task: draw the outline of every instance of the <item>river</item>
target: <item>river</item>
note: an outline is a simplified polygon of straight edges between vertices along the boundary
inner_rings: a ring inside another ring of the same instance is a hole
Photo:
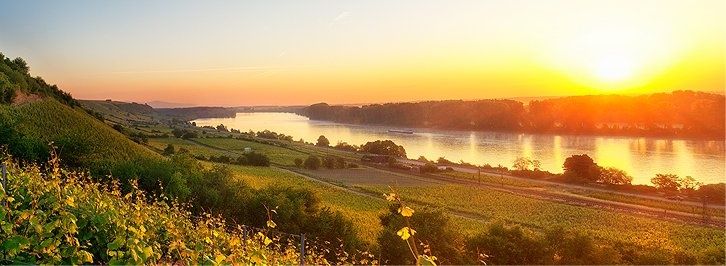
[[[222,124],[234,129],[260,131],[267,129],[293,136],[294,140],[303,139],[308,142],[315,142],[320,135],[325,135],[333,146],[340,141],[358,145],[375,140],[389,139],[406,148],[408,158],[426,157],[434,160],[442,156],[453,162],[463,161],[478,164],[504,165],[510,168],[517,157],[529,157],[540,161],[543,170],[558,173],[562,172],[562,164],[567,157],[574,154],[589,154],[599,165],[613,167],[624,170],[633,177],[633,184],[649,184],[652,177],[658,173],[676,174],[682,177],[691,176],[703,183],[715,183],[726,182],[726,174],[724,141],[687,140],[643,137],[588,136],[510,133],[478,131],[459,131],[363,125],[355,125],[313,120],[292,113],[238,113],[235,118],[214,118],[193,120],[199,126],[215,126]],[[389,129],[413,130],[415,134],[389,133]]]

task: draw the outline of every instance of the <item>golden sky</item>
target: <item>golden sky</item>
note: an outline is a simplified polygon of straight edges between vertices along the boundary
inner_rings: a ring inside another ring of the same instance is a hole
[[[82,2],[13,2],[0,4],[6,15],[0,16],[0,51],[10,57],[20,56],[29,61],[33,73],[83,99],[112,99],[148,102],[153,100],[204,105],[240,105],[386,102],[437,99],[463,99],[548,96],[609,93],[643,93],[684,89],[723,91],[725,81],[726,1],[590,1],[586,0],[516,1],[305,1],[244,3],[237,1],[151,1],[142,6],[137,2],[117,1]]]

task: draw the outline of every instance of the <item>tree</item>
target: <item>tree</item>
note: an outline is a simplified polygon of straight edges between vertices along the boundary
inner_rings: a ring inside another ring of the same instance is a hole
[[[530,166],[534,169],[538,169],[542,166],[541,165],[540,161],[531,159],[532,158],[524,157],[519,157],[514,161],[513,166],[516,170],[523,171],[530,170]]]
[[[173,144],[168,144],[166,148],[163,151],[163,155],[171,155],[175,153],[175,148]]]
[[[574,182],[593,182],[597,180],[600,175],[600,168],[593,160],[593,159],[586,154],[580,155],[572,155],[566,159],[563,165],[564,171],[564,175],[567,180]]]
[[[321,161],[317,156],[311,155],[304,161],[304,165],[306,169],[317,170],[321,165]]]
[[[599,179],[598,181],[607,184],[619,185],[630,184],[633,178],[629,176],[622,170],[616,168],[610,167],[602,168],[601,167]]]
[[[13,60],[12,61],[12,62],[15,67],[15,69],[25,74],[28,74],[29,72],[29,67],[24,59],[18,57]]]
[[[329,141],[324,135],[320,135],[318,139],[317,140],[316,146],[327,147],[329,147],[330,142]]]
[[[656,176],[650,180],[655,186],[658,189],[669,193],[673,193],[678,192],[681,186],[680,178],[674,174],[656,174]]]
[[[702,183],[698,181],[694,178],[690,176],[686,176],[686,177],[680,180],[681,188],[681,192],[691,193],[695,192]]]
[[[396,157],[406,157],[406,152],[403,146],[397,145],[391,140],[377,140],[372,142],[368,142],[359,148],[361,152],[374,154],[395,156]]]
[[[216,130],[224,132],[228,132],[228,131],[227,127],[223,124],[221,124],[217,126],[216,129]]]
[[[716,184],[706,184],[699,187],[697,191],[700,197],[705,201],[709,203],[724,204],[726,195],[726,183],[720,183]]]

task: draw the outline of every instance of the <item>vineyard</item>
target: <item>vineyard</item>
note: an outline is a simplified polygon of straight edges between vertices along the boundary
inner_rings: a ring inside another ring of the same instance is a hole
[[[3,233],[0,237],[0,263],[5,264],[228,264],[297,264],[301,262],[312,264],[325,264],[330,263],[323,257],[333,251],[315,246],[306,246],[304,259],[300,257],[299,247],[276,234],[271,229],[254,231],[227,223],[222,219],[209,215],[194,217],[184,206],[162,197],[152,197],[137,189],[124,194],[119,187],[119,183],[101,184],[92,181],[89,176],[59,168],[57,158],[53,157],[46,168],[33,165],[22,167],[8,159],[3,162],[8,167],[7,184],[0,192],[0,227]],[[357,264],[376,263],[371,254],[363,253],[356,257],[341,254],[334,263],[353,263]]]
[[[58,148],[61,156],[66,152],[83,154],[80,163],[88,164],[100,161],[116,161],[140,157],[155,158],[160,158],[159,155],[130,140],[120,133],[107,126],[102,122],[94,119],[79,108],[72,108],[53,99],[48,98],[26,103],[16,106],[0,105],[0,114],[4,120],[0,125],[13,128],[24,137],[38,142],[38,145],[46,146],[53,141]]]
[[[410,202],[421,205],[442,206],[455,213],[488,221],[501,221],[512,224],[522,225],[535,231],[539,231],[550,228],[561,227],[584,232],[597,238],[612,243],[630,244],[649,249],[657,249],[661,252],[673,254],[682,252],[699,253],[709,250],[724,250],[725,237],[721,229],[689,225],[673,222],[657,220],[620,213],[552,202],[524,197],[494,190],[456,185],[433,185],[429,186],[401,187],[397,188],[403,198]],[[363,189],[376,193],[385,193],[389,188],[385,186],[367,186]]]

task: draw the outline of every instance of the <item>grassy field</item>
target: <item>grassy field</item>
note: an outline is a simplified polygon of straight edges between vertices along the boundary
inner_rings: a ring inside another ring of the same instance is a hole
[[[323,205],[335,211],[339,211],[354,222],[357,226],[362,238],[370,244],[374,243],[378,233],[380,232],[381,228],[378,222],[378,216],[387,210],[387,204],[382,198],[376,199],[366,196],[348,192],[340,188],[328,185],[315,181],[307,179],[290,171],[278,168],[235,166],[230,166],[238,178],[244,180],[253,187],[257,188],[272,187],[292,187],[305,188],[316,192],[320,197]]]

